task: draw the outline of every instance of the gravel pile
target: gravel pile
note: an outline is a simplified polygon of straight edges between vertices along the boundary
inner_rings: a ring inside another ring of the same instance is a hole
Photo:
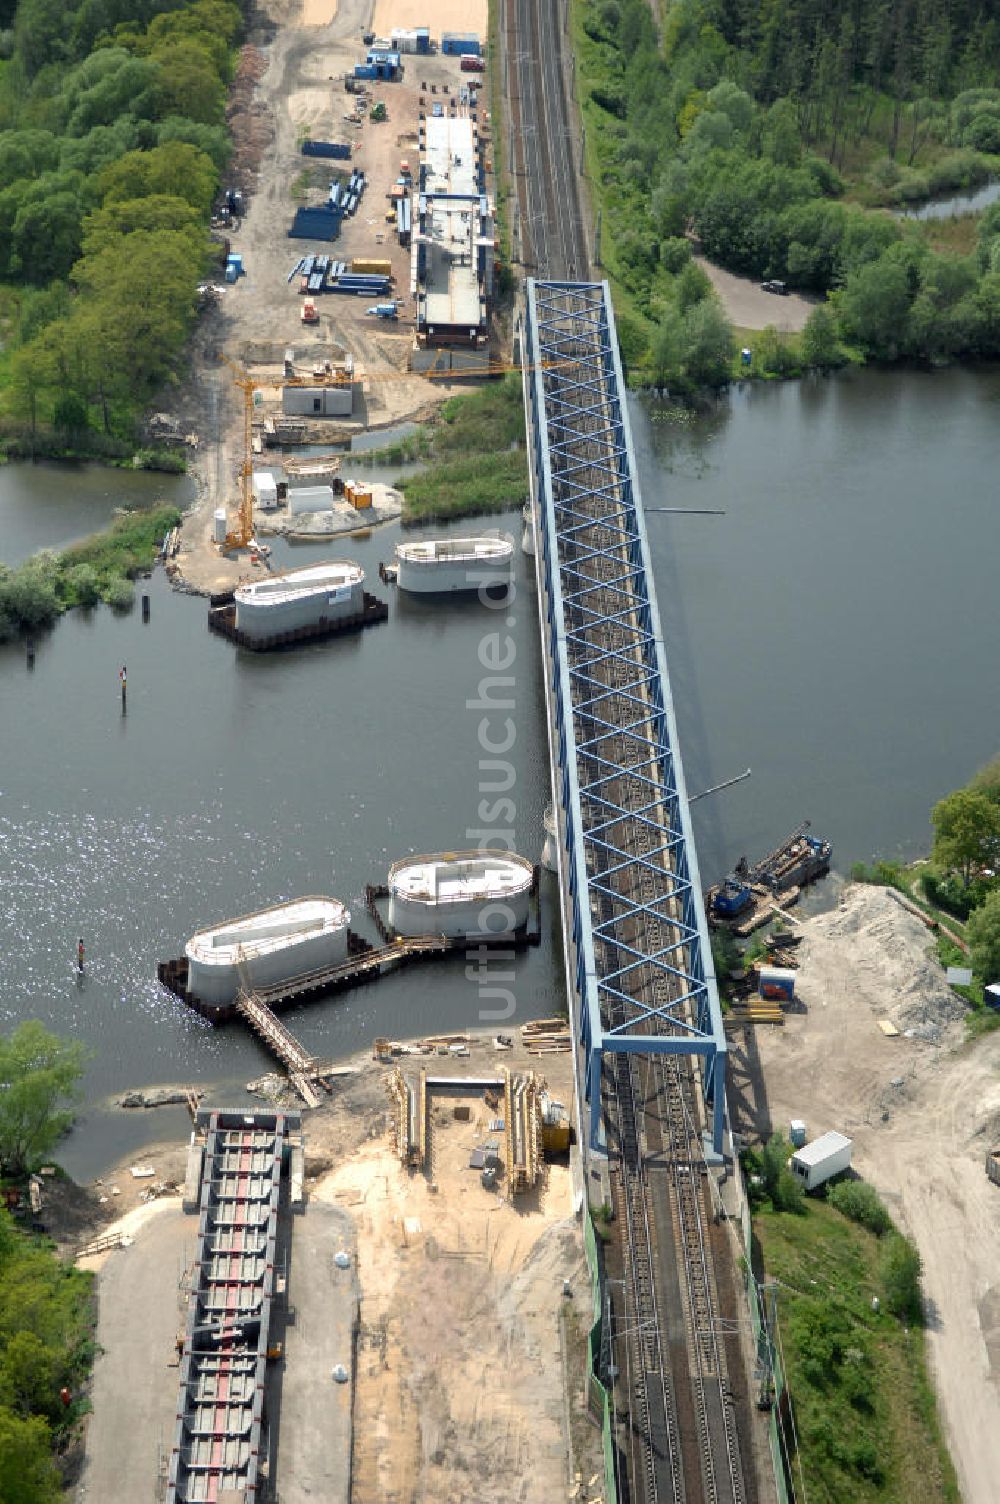
[[[838,909],[810,920],[801,953],[802,964],[797,986],[807,1005],[811,994],[821,996],[832,987],[848,991],[857,1007],[866,1007],[879,1019],[888,1019],[906,1036],[937,1044],[948,1027],[963,1018],[967,1007],[947,986],[942,968],[936,958],[931,934],[922,922],[904,909],[889,890],[861,884],[846,887]],[[844,970],[845,948],[849,959]]]

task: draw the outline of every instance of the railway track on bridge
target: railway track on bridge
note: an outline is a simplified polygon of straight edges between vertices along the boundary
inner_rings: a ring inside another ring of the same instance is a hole
[[[600,898],[592,915],[595,959],[600,975],[616,978],[602,1024],[680,1033],[686,1024],[676,978],[659,960],[679,944],[678,904],[664,832],[671,830],[660,769],[650,765],[649,747],[659,740],[640,643],[642,635],[628,544],[629,527],[618,456],[609,453],[615,420],[608,383],[594,380],[602,358],[598,323],[567,317],[568,337],[549,336],[560,361],[542,378],[561,443],[549,451],[554,501],[572,516],[559,542],[559,568],[574,584],[564,600],[568,671],[586,679],[588,700],[573,712],[582,802],[588,829],[601,835],[586,844],[588,873],[600,875]],[[603,1098],[622,1273],[620,1309],[614,1309],[614,1404],[617,1422],[619,1498],[633,1504],[755,1504],[755,1481],[745,1477],[720,1315],[719,1280],[713,1255],[708,1179],[689,1057],[614,1053],[606,1069]],[[559,291],[546,289],[546,317],[558,324]]]

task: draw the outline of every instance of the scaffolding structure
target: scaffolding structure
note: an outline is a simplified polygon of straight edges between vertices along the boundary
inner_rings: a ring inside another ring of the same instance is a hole
[[[711,1112],[712,1148],[721,1153],[724,1127],[726,1042],[713,970],[662,633],[652,580],[608,284],[529,280],[521,336],[538,577],[569,979],[581,1049],[591,1145],[601,1147],[601,1069],[605,1054],[682,1054],[702,1056],[701,1082]]]
[[[518,1074],[504,1067],[504,1118],[507,1197],[511,1199],[535,1187],[544,1170],[541,1097],[546,1083],[532,1072]]]
[[[420,1170],[424,1169],[427,1159],[427,1129],[428,1113],[427,1090],[427,1071],[421,1068],[416,1081],[405,1076],[399,1067],[394,1067],[387,1080],[386,1086],[393,1105],[393,1137],[398,1158],[405,1167]]]

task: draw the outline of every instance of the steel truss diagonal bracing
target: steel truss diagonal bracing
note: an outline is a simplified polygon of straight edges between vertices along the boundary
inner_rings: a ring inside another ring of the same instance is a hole
[[[606,1053],[685,1054],[702,1056],[701,1083],[711,1110],[713,1148],[722,1152],[726,1050],[679,750],[666,658],[650,567],[608,284],[529,281],[522,337],[531,451],[531,480],[551,691],[566,910],[571,917],[571,962],[575,971],[576,1011],[585,1056],[591,1142],[599,1141],[601,1060]]]

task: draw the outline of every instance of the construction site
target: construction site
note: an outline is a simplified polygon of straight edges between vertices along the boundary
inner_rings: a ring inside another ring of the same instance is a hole
[[[287,495],[309,481],[295,467],[295,449],[324,446],[341,462],[357,434],[427,415],[443,398],[447,379],[490,366],[495,236],[492,224],[492,125],[479,99],[481,75],[463,68],[463,55],[443,49],[446,32],[428,7],[430,45],[426,53],[388,51],[391,35],[403,26],[386,6],[385,51],[372,48],[371,6],[346,0],[321,20],[277,0],[244,55],[229,109],[235,149],[231,186],[220,201],[216,232],[226,272],[205,286],[203,313],[194,339],[192,375],[169,414],[176,433],[187,435],[199,494],[170,567],[188,587],[211,595],[231,589],[254,568],[247,549],[267,511],[280,530],[294,509]],[[338,532],[397,515],[399,506],[355,505],[334,482]],[[278,481],[279,493],[270,509],[255,506],[256,473]],[[302,531],[316,533],[314,517]]]
[[[495,1501],[599,1497],[600,1436],[585,1420],[580,1395],[591,1309],[570,1161],[571,1053],[542,1042],[559,1020],[498,1041],[494,1036],[380,1045],[378,1055],[345,1063],[332,1096],[305,1118],[281,1108],[246,1112],[196,1111],[191,1146],[149,1156],[170,1191],[128,1212],[115,1231],[89,1243],[83,1265],[101,1270],[100,1344],[81,1500],[111,1499],[116,1477],[128,1476],[133,1498],[268,1500],[302,1504],[315,1497],[358,1504],[466,1497]],[[137,1370],[153,1376],[139,1395],[133,1381]],[[137,1326],[126,1314],[138,1308],[151,1318]]]

